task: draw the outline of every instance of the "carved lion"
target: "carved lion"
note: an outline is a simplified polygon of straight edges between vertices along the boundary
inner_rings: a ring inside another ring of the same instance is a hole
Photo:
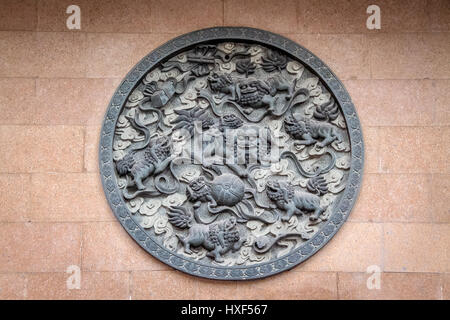
[[[316,221],[325,210],[320,205],[320,199],[317,195],[305,192],[299,190],[295,190],[293,186],[287,183],[283,183],[275,181],[268,181],[266,185],[266,192],[269,199],[273,201],[278,209],[285,211],[285,215],[281,219],[284,221],[289,221],[293,214],[300,215],[305,214],[305,211],[312,212],[314,213],[310,216],[310,220]]]

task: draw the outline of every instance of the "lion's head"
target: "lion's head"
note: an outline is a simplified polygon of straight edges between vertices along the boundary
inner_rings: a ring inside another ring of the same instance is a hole
[[[269,199],[273,201],[283,200],[284,198],[284,194],[281,186],[279,182],[274,180],[275,181],[269,180],[266,184],[266,192]]]
[[[219,74],[215,72],[213,72],[208,78],[208,82],[213,92],[218,92],[222,90],[224,88],[229,86],[233,84],[233,82],[231,76],[227,74]]]
[[[246,106],[251,107],[260,102],[264,96],[269,94],[269,88],[262,81],[254,79],[248,79],[239,83],[237,88],[238,90],[238,101],[242,106]]]

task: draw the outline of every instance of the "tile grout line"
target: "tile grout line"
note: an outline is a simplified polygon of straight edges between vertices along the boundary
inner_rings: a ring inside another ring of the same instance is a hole
[[[84,223],[80,222],[80,266],[80,270],[83,270],[83,252],[84,234]]]
[[[337,300],[340,300],[339,283],[339,273],[341,272],[336,272],[336,286]]]
[[[148,269],[140,269],[134,270],[126,269],[110,270],[98,269],[93,270],[83,270],[83,272],[88,273],[121,273],[144,272],[176,272],[180,270],[169,269],[171,270],[165,269],[154,270]],[[420,274],[429,275],[450,275],[450,270],[449,272],[443,271],[383,271],[382,274],[405,274],[416,275]],[[0,275],[17,275],[40,274],[67,274],[64,270],[60,271],[0,271]],[[306,273],[310,274],[315,273],[326,273],[330,274],[334,273],[349,274],[368,274],[364,271],[352,271],[332,270],[330,271],[291,271],[297,273]],[[237,284],[242,283],[246,283],[247,280],[239,281],[241,280],[230,280],[230,283],[236,281]],[[185,274],[190,277],[190,275],[180,271],[181,274]],[[270,275],[267,279],[270,279]],[[205,280],[211,280],[210,278]]]
[[[24,278],[24,284],[23,295],[24,299],[27,299],[28,297],[28,292],[29,278],[26,273],[21,273]]]
[[[222,25],[225,26],[225,2],[227,0],[222,0]]]
[[[38,79],[51,80],[123,80],[123,76],[81,76],[77,77],[61,76],[63,77],[55,76],[24,76],[16,75],[10,76],[4,75],[0,75],[0,79],[33,79],[40,80]],[[372,77],[364,78],[356,78],[348,77],[350,78],[340,77],[340,79],[345,85],[345,82],[374,81],[449,81],[450,77],[448,78],[431,78],[427,77],[421,78],[370,78]]]
[[[449,34],[450,31],[427,30],[417,31],[391,31],[375,32],[371,31],[357,32],[323,32],[319,31],[315,32],[278,32],[265,29],[268,31],[280,34],[293,35],[323,35],[327,36],[332,35],[354,35],[377,36],[402,35],[427,34],[437,34],[435,35]],[[122,31],[118,32],[110,31],[92,31],[70,30],[42,30],[34,29],[36,30],[28,29],[1,29],[0,32],[19,33],[51,33],[84,34],[115,34],[119,35],[123,34],[126,35],[130,34],[141,35],[179,35],[183,33],[179,32],[169,31],[157,32],[152,31],[146,32],[126,32]],[[199,30],[205,28],[217,26],[216,24],[211,24],[204,27],[198,27],[192,30]],[[259,29],[264,29],[264,27],[253,27]],[[222,21],[225,22],[225,13]],[[228,27],[235,27],[232,25],[228,25]]]
[[[88,127],[100,127],[103,123],[95,124],[69,124],[65,123],[57,124],[59,123],[51,124],[25,123],[20,123],[16,124],[12,123],[0,123],[0,126],[7,127],[5,126],[14,127],[22,127],[26,126],[41,127],[70,127],[75,128],[84,129]],[[438,124],[436,125],[365,125],[365,128],[371,128],[390,129],[394,128],[415,129],[439,128],[450,128],[450,124],[446,124],[442,125]]]
[[[132,272],[134,271],[130,270],[129,271],[128,289],[128,293],[129,295],[128,300],[133,300],[133,276]]]
[[[381,225],[381,251],[382,249],[381,256],[381,272],[384,272],[385,270],[385,225],[383,222]]]
[[[85,126],[83,126],[82,143],[83,148],[82,153],[83,153],[82,160],[82,168],[81,172],[84,173],[86,173],[87,172],[86,167],[86,147],[87,127]]]

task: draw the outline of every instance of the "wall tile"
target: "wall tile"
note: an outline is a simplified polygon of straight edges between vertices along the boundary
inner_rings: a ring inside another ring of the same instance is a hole
[[[354,103],[363,126],[428,126],[433,124],[433,111],[436,106],[436,89],[432,88],[432,81],[426,80],[350,80],[343,82]],[[439,90],[440,93],[445,90]],[[434,80],[440,82],[440,80]]]
[[[10,273],[4,273],[0,275],[0,299],[5,300],[20,300],[25,298],[26,290],[26,277],[24,274]]]
[[[107,202],[101,184],[99,175],[95,173],[71,173],[67,174],[63,173],[54,174],[33,174],[31,180],[31,205],[32,210],[29,216],[32,221],[77,221],[81,222],[92,221],[113,221],[116,219]]]
[[[0,172],[5,173],[44,172],[81,172],[83,164],[83,131],[81,127],[59,126],[0,126],[0,148],[3,152],[0,155]]]
[[[445,0],[426,0],[427,8],[427,13],[429,18],[429,22],[431,31],[443,31],[447,32],[450,31],[450,5],[449,1]]]
[[[37,35],[37,58],[34,62],[37,66],[39,77],[72,78],[86,77],[87,73],[87,64],[86,62],[90,60],[90,56],[87,51],[87,38],[86,34],[76,33],[52,32],[39,32]]]
[[[0,221],[6,222],[28,221],[30,214],[30,183],[31,179],[30,175],[22,174],[0,174],[0,192],[2,195],[0,217]]]
[[[150,1],[142,0],[101,0],[99,1],[79,0],[75,3],[69,0],[41,0],[39,3],[39,16],[38,31],[57,31],[80,32],[123,32],[127,33],[140,32],[140,33],[151,32],[150,26],[151,20]],[[70,15],[66,13],[67,6],[74,4],[80,6],[81,16],[81,30],[74,29],[70,30],[66,26],[67,19]]]
[[[385,271],[394,272],[449,272],[450,268],[449,246],[450,242],[450,224],[395,224],[386,224],[384,228],[384,251]]]
[[[80,265],[81,235],[81,226],[77,224],[63,223],[0,223],[0,243],[2,243],[2,249],[0,252],[0,272],[65,272],[68,266],[73,265]]]
[[[316,35],[309,35],[298,35],[291,38],[319,57],[337,76],[340,80],[355,79],[368,79],[371,77],[370,72],[369,50],[366,35],[324,35],[320,34]]]
[[[132,239],[118,222],[99,222],[95,223],[90,223],[83,226],[83,270],[94,271],[111,271],[154,270],[170,270],[171,268],[154,258],[138,245],[136,241]]]
[[[371,289],[366,288],[368,279],[371,274],[365,273],[339,273],[338,278],[339,298],[349,300],[361,299],[398,300],[435,300],[440,299],[441,294],[440,289],[440,275],[429,273],[381,273],[380,282],[380,289],[375,288]]]
[[[380,0],[375,2],[368,0],[340,0],[336,1],[330,0],[320,0],[316,1],[302,0],[298,0],[298,25],[300,33],[363,33],[386,32],[421,32],[430,30],[428,16],[426,11],[427,3],[422,0],[416,0],[408,1],[407,7],[404,3],[394,0]],[[369,15],[366,11],[368,6],[374,4],[380,6],[381,16],[381,29],[377,30],[371,30],[367,29],[366,24]]]
[[[292,0],[273,1],[267,0],[250,0],[245,1],[233,0],[225,0],[224,6],[225,10],[225,15],[224,17],[225,25],[238,26],[245,26],[259,28],[279,33],[293,33],[297,32],[297,27],[296,2]]]
[[[450,163],[448,160],[450,156],[450,140],[446,138],[450,133],[450,127],[444,127],[440,128],[436,127],[385,127],[379,129],[380,167],[381,172],[398,173],[450,173]]]
[[[237,299],[246,299],[253,300],[268,299],[272,300],[285,299],[299,300],[314,299],[337,299],[336,274],[327,272],[301,272],[289,271],[265,279],[238,283]]]
[[[367,267],[371,265],[377,265],[382,266],[382,228],[381,224],[375,223],[360,223],[346,222],[335,236],[318,252],[306,261],[293,269],[296,271],[337,271],[356,272],[360,271],[365,272]]]
[[[37,47],[37,37],[36,33],[30,32],[16,32],[0,31],[0,77],[33,77],[37,76],[39,69],[39,64],[36,59]]]
[[[36,83],[35,79],[27,78],[0,78],[0,113],[2,116],[0,120],[0,124],[25,124],[30,123],[30,120],[36,109],[35,100],[36,90]]]
[[[372,78],[377,79],[448,79],[450,72],[450,65],[448,62],[448,58],[444,53],[450,51],[450,35],[447,33],[414,33],[412,34],[386,34],[372,35],[368,36],[368,42],[370,49],[370,59],[372,74]]]
[[[434,80],[429,82],[429,86],[425,90],[429,91],[433,97],[432,103],[433,107],[434,115],[434,125],[450,126],[450,109],[448,103],[450,96],[450,80]]]
[[[450,174],[436,174],[432,176],[431,206],[432,214],[432,218],[434,222],[441,223],[450,223]]]
[[[203,28],[223,25],[223,2],[220,0],[200,0],[196,1],[182,0],[155,0],[151,2],[151,30],[155,33],[184,33]]]
[[[81,281],[79,289],[69,289],[67,286],[67,280],[74,274],[66,273],[33,273],[27,274],[27,293],[26,298],[32,300],[38,299],[51,300],[72,300],[76,299],[89,300],[104,300],[102,299],[124,300],[129,298],[129,282],[130,276],[128,272],[81,272]]]
[[[362,128],[364,143],[364,150],[365,154],[364,163],[364,173],[375,173],[380,172],[380,132],[379,128],[364,126]]]
[[[99,162],[98,158],[100,134],[101,128],[100,126],[89,126],[85,128],[86,132],[85,138],[84,161],[84,167],[87,172],[99,172]]]
[[[52,79],[37,79],[36,85],[37,89],[37,104],[32,116],[33,123],[42,124],[88,125],[100,125],[102,121],[110,100],[120,81],[119,79]]]
[[[403,221],[408,222],[430,222],[431,218],[431,201],[432,193],[431,176],[419,174],[365,174],[362,186],[358,200],[354,209],[349,217],[350,221],[364,221],[387,222]]]
[[[96,78],[118,78],[122,79],[131,69],[136,64],[154,49],[171,39],[175,35],[161,34],[156,35],[150,34],[136,34],[90,33],[87,34],[88,48],[88,54],[89,58],[84,61],[87,68],[87,77]]]
[[[179,271],[136,271],[132,273],[132,299],[142,300],[140,299],[153,300],[171,300],[175,299],[180,300],[191,300],[195,299],[196,293],[197,279]]]
[[[5,30],[9,31],[16,30],[36,30],[37,20],[37,0],[2,0],[0,3],[0,30]]]

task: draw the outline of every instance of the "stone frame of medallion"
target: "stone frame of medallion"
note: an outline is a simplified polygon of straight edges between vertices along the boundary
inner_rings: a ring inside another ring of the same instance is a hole
[[[334,235],[346,220],[357,198],[362,180],[364,157],[364,146],[360,123],[354,106],[348,93],[341,82],[329,68],[315,55],[295,42],[282,36],[263,30],[245,27],[214,27],[195,31],[179,36],[165,43],[151,52],[135,65],[122,81],[112,98],[108,107],[101,130],[99,149],[99,160],[100,172],[103,188],[109,204],[116,217],[128,233],[140,246],[154,257],[174,268],[189,274],[205,278],[219,280],[245,280],[263,278],[291,269],[306,260],[322,248]],[[145,75],[162,61],[181,52],[203,43],[215,43],[225,41],[237,41],[264,45],[270,48],[275,48],[301,63],[320,79],[322,83],[337,101],[344,117],[350,141],[351,155],[349,174],[344,192],[335,201],[329,218],[314,236],[295,249],[280,258],[270,261],[249,266],[215,266],[190,260],[183,256],[167,250],[148,235],[141,226],[136,223],[126,205],[117,184],[112,154],[114,134],[117,120],[128,97]]]

